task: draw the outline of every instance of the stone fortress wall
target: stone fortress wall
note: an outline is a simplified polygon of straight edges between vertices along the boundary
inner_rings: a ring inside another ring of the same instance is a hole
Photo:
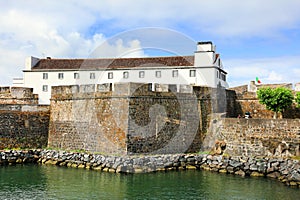
[[[236,97],[235,97],[238,107],[236,110],[237,112],[235,117],[237,117],[239,113],[242,117],[247,111],[250,112],[253,118],[258,118],[269,119],[273,118],[274,112],[272,111],[266,110],[265,106],[259,103],[259,101],[256,94],[257,90],[262,87],[272,87],[270,88],[283,87],[292,90],[292,84],[256,84],[252,80],[249,85],[244,85],[228,89],[233,91],[236,93]],[[300,118],[300,108],[296,107],[295,103],[293,105],[284,111],[281,115],[282,118],[286,118],[291,119]],[[299,92],[298,90],[300,84],[299,83],[295,85],[294,93]]]
[[[225,154],[232,156],[255,157],[259,156],[266,157],[291,157],[300,156],[300,119],[257,119],[253,118],[251,119],[225,118],[221,119],[215,118],[211,124],[209,137],[215,138],[213,140],[225,141],[226,145]]]
[[[107,84],[96,85],[66,86],[58,86],[52,88],[51,107],[51,111],[48,146],[54,148],[86,150],[92,152],[127,154],[136,153],[170,153],[197,152],[200,150],[209,119],[209,114],[225,105],[218,96],[218,91],[211,88],[202,87],[182,86],[179,88],[173,85],[157,85],[132,83],[120,83],[114,85],[114,90],[112,90],[112,86]],[[225,89],[222,95],[226,98]]]
[[[226,154],[235,155],[256,156],[260,155],[271,156],[299,156],[299,120],[271,120],[273,113],[264,108],[253,95],[247,99],[248,93],[233,90],[215,89],[203,87],[181,86],[177,89],[172,85],[159,85],[128,83],[121,84],[115,84],[113,92],[112,85],[107,84],[97,85],[65,86],[54,87],[51,102],[51,113],[49,137],[49,147],[65,149],[79,149],[94,152],[127,154],[136,153],[164,153],[197,152],[212,149],[216,140],[224,140],[227,144]],[[254,118],[248,120],[235,118],[249,110],[248,103],[258,112],[253,112]]]
[[[74,150],[81,150],[109,154],[156,153],[156,154],[167,153],[197,152],[211,149],[218,140],[224,140],[227,146],[225,152],[230,155],[257,156],[299,156],[299,143],[300,123],[298,119],[284,119],[272,120],[272,113],[259,104],[257,99],[242,86],[233,90],[215,89],[204,87],[195,87],[183,85],[178,88],[173,85],[158,85],[130,83],[120,83],[113,86],[109,84],[91,85],[58,86],[53,88],[51,103],[51,116],[49,110],[49,106],[37,105],[37,97],[29,88],[0,88],[1,103],[0,108],[0,149],[11,148],[40,148],[45,147]],[[236,117],[246,111],[250,111],[253,117],[252,119],[240,119]],[[251,111],[248,105],[253,105]]]
[[[0,87],[0,149],[4,149],[6,148],[10,149],[15,148],[42,148],[47,146],[48,135],[49,117],[49,106],[38,105],[38,96],[34,94],[31,88],[4,87]]]

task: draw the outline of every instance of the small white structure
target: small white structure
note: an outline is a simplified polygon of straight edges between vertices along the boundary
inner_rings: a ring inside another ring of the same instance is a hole
[[[296,83],[295,86],[295,91],[298,91],[296,92],[300,91],[300,83]]]
[[[41,59],[33,57],[26,58],[25,68],[23,78],[17,78],[13,80],[13,86],[25,87],[29,87],[33,88],[33,92],[39,95],[39,104],[50,104],[51,90],[51,86],[69,85],[96,84],[109,83],[124,82],[153,83],[163,84],[188,85],[215,87],[222,87],[229,88],[225,78],[227,74],[223,67],[219,54],[216,53],[216,47],[210,42],[198,42],[197,47],[197,51],[191,56],[154,57],[132,58],[115,58],[93,59],[53,59],[49,57],[45,59]]]

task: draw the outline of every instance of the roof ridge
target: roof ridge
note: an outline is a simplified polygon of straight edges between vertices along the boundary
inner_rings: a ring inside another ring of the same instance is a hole
[[[150,58],[148,59],[153,58],[153,59],[160,58],[169,58],[184,57],[182,58],[187,57],[194,57],[194,55],[186,55],[182,56],[176,55],[178,56],[159,56],[143,57],[128,57],[130,58],[124,57],[119,57],[113,58],[115,57],[103,58],[51,58],[53,57],[49,58],[42,58],[38,60],[103,60],[120,59],[145,59]]]

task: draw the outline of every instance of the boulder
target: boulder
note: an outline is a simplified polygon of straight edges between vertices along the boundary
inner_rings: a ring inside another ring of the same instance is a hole
[[[224,151],[226,148],[226,143],[225,141],[221,141],[217,140],[215,143],[215,145],[212,149],[210,153],[212,155],[222,155]]]

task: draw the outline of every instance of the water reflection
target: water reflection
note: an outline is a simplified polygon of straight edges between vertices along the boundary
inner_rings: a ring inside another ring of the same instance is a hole
[[[300,195],[300,189],[290,188],[277,181],[264,178],[243,178],[238,176],[219,174],[203,171],[174,171],[145,174],[137,174],[131,175],[117,174],[88,170],[49,166],[28,165],[24,166],[18,166],[0,167],[0,197],[4,199],[297,199]]]

